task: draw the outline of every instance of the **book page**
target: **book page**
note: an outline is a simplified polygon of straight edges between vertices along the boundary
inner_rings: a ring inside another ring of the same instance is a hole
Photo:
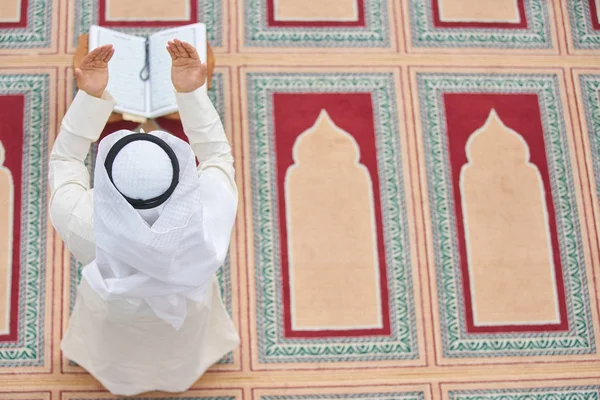
[[[114,97],[117,104],[115,108],[116,112],[123,112],[143,116],[147,115],[146,97],[149,84],[140,78],[140,72],[144,67],[146,55],[145,38],[129,35],[93,25],[90,29],[89,43],[90,51],[97,47],[107,44],[113,44],[115,51],[109,65],[109,80],[107,88],[108,92]]]
[[[171,81],[171,57],[166,49],[167,42],[176,38],[191,44],[196,48],[202,62],[206,62],[207,56],[206,43],[206,29],[204,24],[195,24],[166,30],[156,33],[150,37],[150,73],[151,77],[150,92],[150,111],[153,116],[166,114],[177,111],[177,106],[174,92],[174,88]]]

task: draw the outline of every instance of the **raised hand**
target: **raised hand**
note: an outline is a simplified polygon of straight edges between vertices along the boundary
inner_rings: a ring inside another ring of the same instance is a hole
[[[92,96],[100,98],[103,94],[108,83],[109,74],[108,73],[108,63],[114,54],[114,50],[113,46],[109,44],[96,48],[85,56],[79,67],[75,69],[75,76],[78,88]]]
[[[171,56],[172,60],[171,76],[173,85],[177,91],[182,93],[191,92],[203,86],[207,78],[207,63],[202,63],[195,48],[188,43],[176,40],[168,42],[167,50]]]

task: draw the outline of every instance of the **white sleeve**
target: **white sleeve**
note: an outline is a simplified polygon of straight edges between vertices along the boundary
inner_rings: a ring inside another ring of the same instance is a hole
[[[92,142],[98,139],[116,103],[106,91],[102,99],[93,97],[80,90],[75,97],[64,118],[50,156],[49,169],[50,203],[49,210],[50,218],[54,227],[73,255],[82,263],[90,262],[94,257],[95,249],[93,231],[93,197],[88,170],[84,163]]]
[[[189,93],[176,93],[177,100],[182,124],[191,146],[199,162],[199,178],[201,185],[205,188],[203,198],[203,206],[205,210],[205,223],[213,238],[218,259],[223,260],[226,256],[238,206],[238,195],[234,173],[234,161],[229,143],[219,116],[207,94],[199,89]]]
[[[226,136],[220,117],[207,94],[200,89],[187,93],[175,92],[182,124],[191,146],[199,162],[199,172],[220,176],[227,180],[228,186],[234,196],[237,197],[237,188],[235,182],[234,162],[230,145]]]

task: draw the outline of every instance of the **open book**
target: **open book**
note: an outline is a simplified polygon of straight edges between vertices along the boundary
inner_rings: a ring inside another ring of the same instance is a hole
[[[196,48],[202,62],[207,62],[207,47],[206,28],[204,24],[199,23],[160,31],[146,38],[127,34],[93,25],[90,29],[89,36],[89,51],[106,44],[113,44],[115,52],[109,64],[109,79],[107,90],[115,99],[117,103],[114,111],[148,118],[154,118],[174,112],[178,110],[170,73],[171,67],[171,58],[166,48],[167,42],[176,38],[191,44]],[[206,90],[206,83],[202,89]]]

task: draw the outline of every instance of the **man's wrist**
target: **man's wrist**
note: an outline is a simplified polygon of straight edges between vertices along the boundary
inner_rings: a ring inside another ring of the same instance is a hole
[[[84,90],[80,90],[76,95],[67,111],[63,120],[63,128],[67,131],[86,138],[92,141],[97,140],[113,110],[115,104],[114,100],[107,91],[103,93],[103,98],[98,98],[91,95]]]
[[[205,81],[196,84],[193,88],[187,87],[183,88],[185,87],[177,86],[173,85],[177,93],[191,93],[197,90],[206,84],[206,79],[203,80]]]
[[[93,92],[85,90],[84,91],[89,95],[93,97],[102,99],[105,90],[103,89],[102,91],[98,92]]]
[[[192,88],[187,88],[175,87],[176,92],[181,93],[191,93],[199,89],[199,88],[203,86],[202,85]]]

